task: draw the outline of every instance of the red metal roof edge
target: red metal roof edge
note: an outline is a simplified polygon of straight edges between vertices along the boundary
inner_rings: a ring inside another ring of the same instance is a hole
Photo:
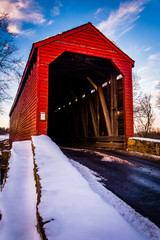
[[[113,48],[115,49],[132,64],[132,68],[134,65],[134,60],[132,59],[126,54],[113,42],[109,39],[98,29],[90,22],[86,23],[77,27],[71,29],[63,32],[54,36],[52,36],[46,39],[42,40],[39,41],[32,44],[32,46],[27,62],[26,66],[23,73],[22,79],[19,86],[18,90],[10,111],[9,115],[10,117],[17,101],[18,95],[21,89],[25,75],[28,69],[29,64],[32,58],[34,52],[36,48],[42,46],[51,42],[59,39],[63,37],[65,37],[69,35],[82,30],[88,27],[92,27],[93,30],[97,32],[96,33],[106,41],[109,41]]]

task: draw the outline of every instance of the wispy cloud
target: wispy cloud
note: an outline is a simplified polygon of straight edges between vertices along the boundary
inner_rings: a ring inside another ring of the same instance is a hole
[[[51,20],[47,22],[46,25],[47,26],[51,25],[54,21],[55,20]]]
[[[148,47],[143,51],[147,52],[151,50],[153,48],[150,46]]]
[[[10,25],[9,23],[8,30],[10,33],[19,34],[23,34],[23,31],[17,26],[19,25],[13,24],[11,23]]]
[[[148,58],[148,60],[153,61],[158,61],[159,63],[160,59],[160,52],[156,52],[158,53],[151,54]]]
[[[34,10],[36,9],[32,6],[34,5],[34,1],[28,0],[18,0],[14,2],[13,2],[10,0],[1,0],[0,2],[0,6],[1,12],[7,12],[11,21],[10,25],[9,26],[9,30],[13,32],[13,33],[17,33],[20,34],[25,32],[20,29],[20,23],[24,22],[31,23],[36,25],[40,25],[47,21],[46,20],[43,15],[44,14],[41,14],[40,10]],[[38,7],[36,8],[38,9]]]
[[[160,52],[155,52],[148,56],[146,63],[137,70],[138,75],[139,75],[144,78],[141,78],[142,88],[145,89],[146,92],[152,92],[152,95],[155,95],[156,91],[156,86],[159,80],[160,72]]]
[[[60,8],[63,6],[62,3],[58,0],[54,2],[56,3],[55,4],[53,8],[53,15],[56,16],[60,15]]]
[[[146,76],[151,74],[149,74],[151,71],[154,72],[154,77],[155,75],[159,76],[160,74],[160,52],[156,52],[148,56],[146,64],[137,70],[138,75],[139,74],[144,73],[142,74],[146,73]]]
[[[149,69],[148,63],[147,65],[142,67],[137,70],[137,73],[140,74],[145,71],[148,71]]]
[[[103,9],[102,8],[98,8],[96,12],[95,11],[95,15],[96,15],[103,11]]]
[[[132,0],[134,1],[129,1],[121,3],[118,9],[111,12],[108,18],[97,25],[97,26],[101,32],[102,31],[106,36],[113,38],[114,40],[118,38],[124,34],[129,31],[135,26],[135,22],[140,18],[140,13],[144,10],[145,6],[145,4],[149,1],[147,0]]]
[[[94,14],[94,18],[96,19],[100,19],[98,18],[101,17],[101,16],[104,12],[105,8],[98,8]]]

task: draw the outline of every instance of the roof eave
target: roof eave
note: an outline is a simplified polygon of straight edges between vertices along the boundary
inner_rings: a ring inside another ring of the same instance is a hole
[[[16,104],[20,90],[22,86],[22,84],[24,80],[25,75],[28,69],[29,64],[32,58],[34,52],[36,48],[34,45],[34,44],[33,42],[32,47],[27,61],[26,66],[23,73],[21,81],[18,88],[17,93],[16,95],[10,111],[9,114],[10,117],[12,113],[16,105]]]

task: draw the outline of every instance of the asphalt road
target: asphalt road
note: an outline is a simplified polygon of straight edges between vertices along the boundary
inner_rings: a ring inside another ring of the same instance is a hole
[[[138,212],[144,216],[147,217],[159,227],[160,227],[160,163],[157,163],[137,157],[128,155],[121,153],[113,151],[103,150],[86,150],[82,149],[62,148],[62,150],[67,157],[79,162],[102,176],[104,185],[116,195],[132,207]]]

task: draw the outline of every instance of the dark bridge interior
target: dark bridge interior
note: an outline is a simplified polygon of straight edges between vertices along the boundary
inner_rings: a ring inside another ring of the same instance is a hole
[[[48,135],[59,143],[77,143],[88,146],[123,148],[124,146],[124,122],[123,99],[123,83],[122,85],[123,78],[109,59],[108,59],[70,52],[65,52],[49,65],[49,86],[48,121]]]

